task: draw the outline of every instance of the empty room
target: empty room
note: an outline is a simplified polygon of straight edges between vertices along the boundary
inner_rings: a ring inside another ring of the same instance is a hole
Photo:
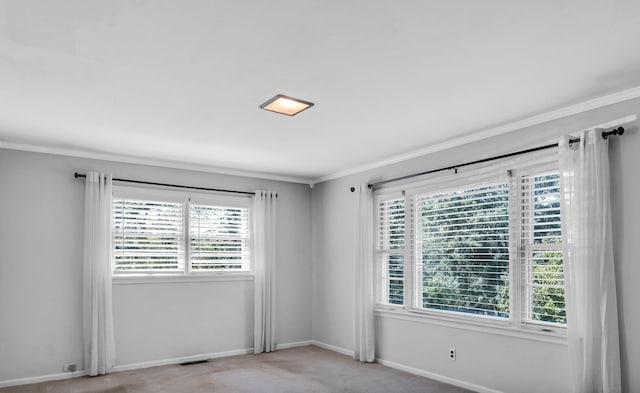
[[[191,392],[385,392],[592,393],[640,392],[640,262],[640,206],[634,202],[640,193],[640,1],[425,1],[85,0],[0,0],[0,393]]]

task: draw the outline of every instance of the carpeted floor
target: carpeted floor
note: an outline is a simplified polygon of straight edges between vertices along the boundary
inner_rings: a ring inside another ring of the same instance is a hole
[[[471,391],[375,364],[363,364],[343,355],[313,346],[307,346],[258,355],[247,355],[213,359],[208,362],[186,366],[175,365],[155,367],[140,370],[114,373],[98,377],[83,377],[59,381],[0,389],[0,393],[31,393],[35,392],[58,393],[119,393],[130,392],[153,393],[198,393],[202,392],[247,393],[272,393],[295,392],[324,393],[348,392],[385,393],[417,392],[424,393],[455,393]]]

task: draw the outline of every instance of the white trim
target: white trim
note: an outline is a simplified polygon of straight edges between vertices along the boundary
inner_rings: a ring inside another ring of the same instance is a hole
[[[411,322],[441,326],[463,330],[467,330],[487,334],[496,334],[509,337],[566,346],[568,345],[566,334],[551,332],[545,332],[538,330],[523,331],[523,329],[515,329],[509,326],[502,326],[495,324],[484,323],[466,318],[464,320],[455,321],[450,318],[424,314],[411,313],[404,310],[381,309],[379,305],[374,313],[376,317],[393,319]]]
[[[253,273],[221,272],[210,274],[210,273],[183,275],[185,274],[173,275],[152,274],[144,275],[135,274],[137,275],[116,274],[112,275],[112,285],[118,285],[141,284],[156,284],[179,283],[223,282],[228,281],[254,281],[254,277]]]
[[[0,381],[0,388],[16,386],[39,383],[53,381],[63,380],[78,377],[85,376],[86,372],[82,370],[81,371],[58,373],[39,376],[22,378]]]
[[[485,393],[502,393],[501,391],[489,388],[484,386],[471,383],[457,379],[429,372],[416,368],[407,366],[387,360],[376,358],[376,362],[384,366],[396,369],[416,375],[424,377],[452,385],[478,392]]]
[[[416,368],[397,363],[380,358],[376,358],[376,362],[384,366],[396,369],[416,375],[428,378],[456,386],[483,393],[501,393],[503,392],[479,385],[467,382],[457,379],[433,373]],[[312,345],[348,356],[353,356],[353,351],[325,343],[314,340],[310,340]]]
[[[253,348],[242,349],[211,353],[199,354],[188,356],[150,361],[128,364],[114,366],[113,372],[120,372],[181,363],[186,362],[220,358],[233,356],[253,354]],[[53,381],[73,378],[87,375],[85,371],[81,370],[74,372],[69,372],[54,374],[0,381],[0,388]],[[284,349],[312,345],[315,343],[311,340],[306,341],[278,344],[276,349]]]
[[[141,158],[123,155],[108,153],[102,153],[62,148],[10,142],[0,140],[0,148],[23,151],[66,156],[71,157],[110,161],[114,162],[145,165],[158,167],[196,171],[208,173],[263,179],[270,180],[304,184],[311,184],[311,179],[245,170],[226,168],[208,165],[192,164],[184,162],[166,161],[147,158]]]
[[[304,341],[295,342],[280,344],[276,344],[276,350],[281,350],[293,348],[306,346],[313,345],[313,344],[312,340],[308,340]]]
[[[353,350],[350,350],[329,344],[315,340],[311,340],[311,345],[312,345],[325,349],[345,355],[353,357],[354,353]]]
[[[640,97],[640,86],[632,88],[561,108],[495,127],[475,132],[469,135],[394,156],[375,162],[332,173],[313,179],[280,175],[253,171],[218,167],[210,165],[193,164],[182,162],[167,161],[108,153],[103,153],[63,148],[10,142],[0,140],[0,148],[99,160],[196,171],[219,174],[304,184],[308,184],[312,189],[315,184],[378,168],[455,147],[529,127],[633,99]]]
[[[195,355],[180,357],[159,360],[135,363],[131,364],[121,365],[114,367],[113,372],[127,371],[159,366],[178,364],[186,362],[205,360],[226,357],[241,355],[245,355],[253,353],[253,348],[246,348],[244,349],[232,350],[228,351]]]
[[[382,167],[437,152],[500,135],[578,114],[640,97],[640,86],[593,99],[548,112],[536,115],[520,120],[472,133],[468,135],[418,149],[371,163],[336,172],[315,179],[311,182],[315,184]]]

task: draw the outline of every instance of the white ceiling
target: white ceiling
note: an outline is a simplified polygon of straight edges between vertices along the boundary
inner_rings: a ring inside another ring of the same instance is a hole
[[[34,0],[0,0],[0,142],[79,152],[87,155],[133,157],[201,168],[229,168],[312,182],[346,170],[459,138],[466,138],[478,131],[640,85],[640,1],[513,1],[501,0],[337,1],[284,1]],[[293,118],[259,110],[258,105],[280,92],[317,103],[312,108]]]

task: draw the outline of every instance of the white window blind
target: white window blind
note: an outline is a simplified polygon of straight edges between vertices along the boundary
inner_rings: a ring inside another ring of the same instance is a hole
[[[243,208],[203,205],[190,205],[190,221],[191,270],[196,271],[219,270],[249,270],[249,208]]]
[[[115,274],[139,274],[150,275],[157,274],[182,275],[230,272],[251,272],[250,231],[250,199],[245,197],[214,195],[186,192],[128,187],[116,187],[113,193],[113,270]]]
[[[415,242],[417,294],[418,308],[451,311],[497,317],[508,318],[510,309],[509,298],[509,188],[506,182],[465,188],[435,195],[418,195],[415,199],[415,224],[416,238]]]
[[[184,266],[184,230],[182,214],[183,207],[181,203],[157,201],[113,198],[113,248],[114,268],[115,272],[143,272],[152,271],[173,272],[182,270]]]
[[[523,302],[522,313],[522,319],[527,322],[545,324],[566,325],[566,313],[564,291],[564,277],[562,255],[562,244],[559,172],[546,173],[521,177],[522,213],[522,249],[521,253],[522,261]]]
[[[377,250],[380,261],[381,288],[380,295],[380,302],[385,304],[402,305],[404,302],[404,294],[405,290],[404,279],[405,226],[405,205],[404,198],[392,198],[394,199],[379,200],[377,204],[377,225],[378,229]]]

